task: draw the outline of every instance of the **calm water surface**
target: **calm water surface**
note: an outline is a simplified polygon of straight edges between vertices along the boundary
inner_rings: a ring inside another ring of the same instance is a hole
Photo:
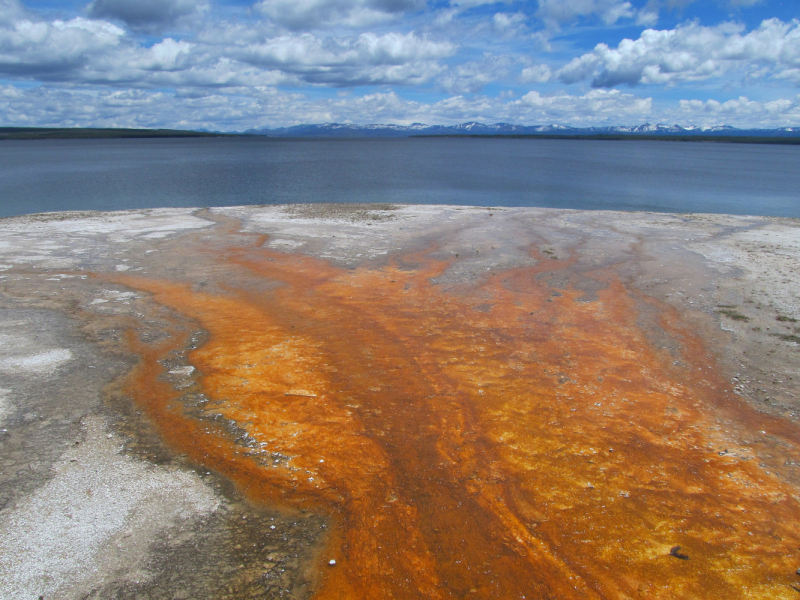
[[[0,141],[0,216],[63,210],[111,210],[145,208],[329,202],[381,202],[657,211],[662,212],[703,212],[800,217],[800,147],[730,144],[559,140],[444,138],[357,140],[287,140],[260,138],[195,139]]]

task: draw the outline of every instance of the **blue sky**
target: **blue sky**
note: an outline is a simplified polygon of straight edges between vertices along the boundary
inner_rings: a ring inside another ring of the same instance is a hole
[[[573,125],[634,125],[646,122],[706,126],[728,124],[740,127],[800,127],[800,6],[795,0],[541,0],[535,1],[433,0],[0,0],[0,126],[102,126],[199,128],[228,131],[321,122],[454,124],[467,121]]]

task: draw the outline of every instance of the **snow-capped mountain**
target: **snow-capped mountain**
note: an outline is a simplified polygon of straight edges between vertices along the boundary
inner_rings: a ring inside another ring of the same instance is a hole
[[[645,123],[637,126],[617,126],[578,128],[556,124],[542,125],[522,125],[505,123],[485,124],[477,122],[467,122],[455,125],[428,125],[420,123],[414,123],[410,125],[380,124],[359,125],[338,123],[306,124],[273,129],[256,129],[245,131],[246,134],[276,137],[408,137],[418,135],[588,135],[709,135],[763,136],[767,137],[800,136],[800,128],[787,127],[775,129],[738,129],[729,125],[700,127],[692,125],[687,126]]]

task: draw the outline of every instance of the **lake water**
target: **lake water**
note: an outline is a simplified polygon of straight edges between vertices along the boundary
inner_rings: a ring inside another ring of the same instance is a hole
[[[702,212],[800,217],[800,146],[571,140],[420,138],[356,140],[289,140],[262,138],[200,138],[192,139],[0,141],[0,216],[63,210],[111,210],[145,208],[329,202],[377,202],[685,212]]]

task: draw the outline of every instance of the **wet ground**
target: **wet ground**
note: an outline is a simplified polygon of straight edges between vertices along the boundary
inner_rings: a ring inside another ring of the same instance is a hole
[[[0,548],[0,589],[6,598],[795,598],[800,592],[798,377],[800,373],[800,223],[796,220],[725,216],[372,205],[306,205],[117,213],[64,213],[0,220]]]

